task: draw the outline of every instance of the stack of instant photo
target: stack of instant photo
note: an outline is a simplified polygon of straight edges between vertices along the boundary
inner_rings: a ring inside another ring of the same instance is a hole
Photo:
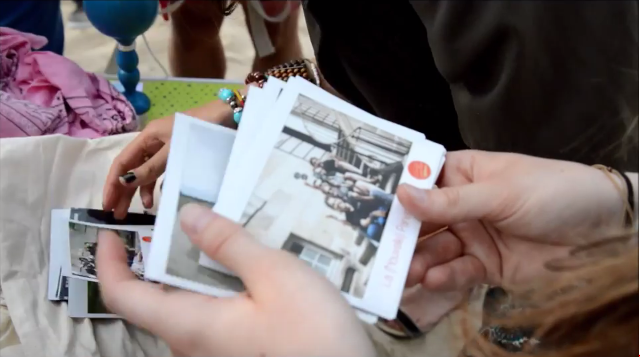
[[[131,269],[140,279],[144,279],[146,260],[149,252],[155,219],[153,215],[129,213],[124,220],[115,220],[112,213],[99,210],[74,208],[52,210],[51,219],[50,252],[48,287],[48,299],[52,301],[66,301],[70,318],[119,318],[107,310],[102,301],[97,276],[95,260],[99,231],[110,230],[118,234],[123,241],[127,251],[128,262]]]
[[[395,319],[421,223],[404,210],[395,195],[398,184],[405,183],[424,189],[432,189],[444,163],[445,151],[443,146],[427,140],[423,134],[373,116],[298,77],[283,82],[271,77],[262,88],[250,87],[238,132],[179,114],[176,117],[161,200],[145,276],[149,280],[217,297],[228,297],[244,291],[244,284],[234,273],[197,250],[181,230],[177,213],[187,202],[198,202],[212,207],[214,211],[241,224],[258,240],[268,246],[290,252],[331,281],[355,309],[362,320],[372,323],[379,318]]]

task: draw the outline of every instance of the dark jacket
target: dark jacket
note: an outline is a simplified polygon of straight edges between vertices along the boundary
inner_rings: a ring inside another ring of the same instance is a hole
[[[334,2],[317,0],[304,2],[305,15],[320,69],[329,83],[352,103],[376,115],[423,132],[429,138],[452,150],[468,147],[475,149],[513,152],[593,164],[600,163],[622,170],[638,172],[637,128],[629,135],[625,136],[638,114],[638,1],[460,1]]]

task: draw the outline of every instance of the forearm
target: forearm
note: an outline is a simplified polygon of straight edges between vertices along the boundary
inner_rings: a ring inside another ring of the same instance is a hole
[[[320,79],[320,86],[321,88],[337,97],[347,101],[347,99],[341,95],[338,91],[334,89],[322,74],[318,65],[318,71]]]
[[[369,216],[369,218],[382,217],[382,218],[386,217],[386,213],[385,211],[377,210],[378,211],[373,211]]]
[[[235,128],[236,124],[233,119],[233,111],[229,105],[225,102],[217,98],[201,106],[184,111],[184,114],[209,122],[233,128]],[[249,86],[246,86],[239,90],[242,95],[246,95]]]
[[[618,230],[623,227],[628,227],[629,221],[629,214],[632,213],[633,224],[637,223],[638,191],[638,173],[623,173],[601,165],[595,165],[593,173],[599,171],[598,175],[592,177],[594,181],[591,181],[592,188],[589,194],[594,196],[590,199],[595,203],[594,209],[600,213],[602,228],[607,227],[614,230]],[[627,182],[624,177],[628,178],[633,192],[629,195]]]

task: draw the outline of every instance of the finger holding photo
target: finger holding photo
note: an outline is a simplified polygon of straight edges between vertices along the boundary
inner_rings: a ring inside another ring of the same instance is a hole
[[[104,301],[109,309],[133,323],[163,338],[179,354],[219,356],[274,355],[373,356],[375,352],[353,310],[331,284],[311,268],[291,254],[263,246],[238,225],[214,213],[207,207],[188,203],[180,212],[181,226],[192,242],[212,258],[236,272],[245,283],[248,293],[228,298],[216,298],[180,290],[165,291],[150,283],[136,280],[127,265],[122,242],[112,231],[101,234],[97,260]]]

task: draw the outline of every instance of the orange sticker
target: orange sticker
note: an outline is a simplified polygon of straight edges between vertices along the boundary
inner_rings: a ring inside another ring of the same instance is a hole
[[[147,236],[143,236],[145,237],[142,237],[142,241],[149,243],[151,242],[151,237]]]
[[[411,161],[408,166],[408,170],[411,176],[415,178],[415,179],[422,180],[429,178],[431,171],[430,167],[425,163],[420,161]]]

